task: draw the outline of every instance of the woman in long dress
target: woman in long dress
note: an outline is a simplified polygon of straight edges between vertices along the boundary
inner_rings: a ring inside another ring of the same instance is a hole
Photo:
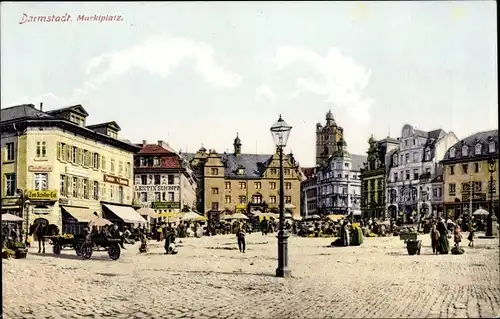
[[[450,249],[448,238],[448,232],[447,227],[444,220],[442,219],[438,222],[437,227],[436,227],[439,233],[439,238],[438,243],[437,250],[439,254],[448,254]]]
[[[349,246],[349,231],[347,226],[348,222],[346,221],[344,221],[343,225],[342,225],[340,234],[341,244],[343,246]]]

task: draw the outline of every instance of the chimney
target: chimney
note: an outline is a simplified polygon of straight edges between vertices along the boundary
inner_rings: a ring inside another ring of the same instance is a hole
[[[40,102],[40,111],[43,111],[43,102]]]
[[[143,140],[142,143],[143,147],[144,146],[147,144],[147,140]]]
[[[158,145],[161,146],[163,145],[164,141],[162,140],[158,140]]]

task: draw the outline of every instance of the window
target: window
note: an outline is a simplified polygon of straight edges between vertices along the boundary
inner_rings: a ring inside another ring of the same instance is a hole
[[[454,183],[450,183],[449,186],[449,195],[451,196],[455,196],[456,194],[456,185]]]
[[[492,141],[488,144],[488,149],[489,153],[493,153],[497,150],[495,148],[495,143],[496,142]]]
[[[398,175],[399,174],[395,173],[393,175],[393,181],[396,182],[398,181]]]
[[[426,149],[425,152],[425,160],[427,161],[431,160],[431,153],[430,149]]]
[[[109,185],[110,191],[110,196],[111,200],[114,200],[115,196],[115,186],[113,185]]]
[[[76,177],[72,177],[72,197],[76,198],[77,196],[78,198],[78,178]]]
[[[414,138],[412,141],[412,145],[415,146],[416,145],[416,141]]]
[[[148,199],[147,192],[141,192],[140,195],[140,200],[143,204],[144,203],[148,202]]]
[[[475,145],[475,155],[481,155],[482,151],[482,145],[479,143]]]
[[[175,193],[173,192],[168,192],[168,201],[174,201],[174,199]]]
[[[449,169],[450,167],[450,175],[454,175],[454,165],[450,165]]]
[[[477,173],[479,172],[480,168],[479,163],[474,163],[474,172]]]
[[[141,180],[141,184],[143,185],[147,185],[147,175],[140,175]]]
[[[146,167],[147,165],[147,161],[145,157],[141,157],[139,161],[139,166],[142,167]]]
[[[246,196],[239,196],[239,203],[242,204],[246,204]]]
[[[66,176],[64,175],[60,175],[60,195],[62,196],[66,196]]]
[[[430,174],[429,175],[431,174],[431,169],[430,168],[426,168],[425,170],[426,174]]]
[[[270,189],[276,189],[276,182],[270,182]]]
[[[7,143],[6,146],[6,161],[13,161],[15,158],[15,151],[14,144],[13,142],[11,143]]]
[[[218,175],[218,169],[216,168],[212,168],[211,171],[211,175]]]
[[[85,199],[89,199],[89,181],[88,179],[84,179],[83,182],[83,198]]]
[[[413,162],[415,162],[415,163],[419,161],[419,154],[418,152],[414,152],[413,155]]]
[[[219,189],[217,188],[212,188],[212,194],[214,195],[218,195],[219,193]]]
[[[290,188],[291,190],[291,182],[285,182],[285,189],[289,190]]]
[[[219,210],[219,203],[217,202],[212,202],[212,206],[211,204],[212,210],[217,211]]]
[[[405,174],[405,178],[406,180],[410,180],[410,171],[408,170],[406,170]]]
[[[262,196],[260,195],[256,195],[252,196],[252,203],[257,204],[261,204],[262,202]]]
[[[239,188],[242,189],[246,189],[246,182],[239,182]]]
[[[99,200],[99,182],[97,181],[93,181],[92,191],[93,195],[93,199],[95,200]]]
[[[14,174],[5,174],[6,186],[5,184],[6,196],[14,196],[16,192],[16,175]]]
[[[225,182],[225,189],[231,189],[231,182]]]
[[[405,155],[405,163],[410,163],[410,154],[408,153],[406,154]]]
[[[418,169],[414,169],[413,172],[413,178],[414,180],[418,180],[419,176],[419,171]]]
[[[104,170],[108,169],[107,168],[106,156],[105,158],[105,156],[101,156],[101,161],[102,161],[101,165],[101,169]]]
[[[88,161],[88,152],[87,150],[83,150],[81,153],[82,155],[82,159],[81,161],[83,166],[87,167],[91,164]]]
[[[462,156],[468,156],[468,148],[465,144],[462,148]]]
[[[46,173],[36,173],[34,174],[35,190],[47,190],[48,188],[48,174]]]
[[[474,185],[474,189],[472,190],[476,193],[481,193],[482,191],[482,183],[481,181],[477,181],[473,183]]]
[[[161,200],[161,192],[155,192],[154,195],[154,199],[156,202],[160,202]]]
[[[456,150],[455,148],[451,148],[450,151],[449,156],[450,158],[454,158],[456,155]]]
[[[290,169],[284,169],[284,174],[286,175],[290,175]]]
[[[468,164],[462,164],[462,168],[463,174],[467,174],[468,172]]]
[[[110,161],[110,169],[111,173],[113,173],[114,175],[115,171],[115,159],[112,158]]]
[[[287,204],[291,203],[291,196],[285,196],[285,203]]]
[[[226,204],[230,204],[231,202],[231,196],[225,196],[225,202]]]
[[[120,203],[123,203],[124,201],[124,190],[123,186],[118,186],[118,199]]]
[[[127,177],[130,177],[130,162],[127,162],[125,165],[124,170],[125,168],[125,174],[123,174]]]
[[[36,150],[36,157],[39,158],[46,158],[47,156],[46,142],[44,141],[39,141],[35,144],[37,145]]]
[[[466,183],[462,183],[461,188],[462,188],[461,191],[462,193],[467,194],[470,192],[470,183],[468,182],[464,182]]]
[[[270,203],[272,204],[276,204],[276,196],[270,196]]]
[[[159,175],[154,175],[154,184],[156,185],[160,185],[161,183],[161,176]]]
[[[71,152],[71,162],[75,164],[77,163],[78,149],[77,147],[73,146]],[[37,148],[37,157],[38,155],[38,146]]]
[[[168,175],[168,184],[171,185],[175,183],[175,176],[173,175]]]
[[[277,170],[274,168],[270,169],[271,176],[272,175],[276,175],[277,174]]]
[[[405,140],[404,142],[404,146],[407,147],[408,145],[408,140]]]
[[[95,169],[99,169],[100,160],[99,155],[98,153],[93,153],[93,168]]]
[[[393,162],[394,166],[397,166],[398,164],[398,157],[396,153],[393,157]]]
[[[262,187],[261,182],[255,182],[254,185],[256,189],[261,189]]]
[[[153,160],[153,166],[160,166],[160,159],[158,157],[154,157]]]

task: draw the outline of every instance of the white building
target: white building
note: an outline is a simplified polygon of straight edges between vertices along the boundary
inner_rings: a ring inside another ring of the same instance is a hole
[[[403,126],[401,137],[399,139],[399,146],[387,154],[386,163],[389,163],[388,170],[388,178],[386,190],[386,206],[389,217],[397,218],[399,213],[407,218],[413,215],[418,218],[427,213],[431,213],[430,209],[433,202],[432,180],[436,177],[438,163],[443,157],[448,148],[455,144],[459,140],[453,132],[448,133],[441,129],[434,130],[427,132],[415,129],[409,124]]]
[[[336,214],[351,215],[361,215],[360,205],[361,203],[361,188],[360,171],[367,157],[360,155],[351,155],[347,150],[345,141],[341,138],[337,144],[337,151],[318,169],[317,176],[318,191],[317,196],[317,211],[322,215]]]
[[[166,143],[160,140],[157,144],[148,144],[143,140],[143,144],[139,144],[142,148],[140,152],[136,155],[134,160],[135,198],[139,200],[141,206],[154,209],[157,213],[172,212],[177,213],[187,209],[194,209],[196,202],[196,179],[187,162],[181,157]]]

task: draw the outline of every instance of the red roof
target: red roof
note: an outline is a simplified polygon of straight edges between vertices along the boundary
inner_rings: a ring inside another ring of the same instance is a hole
[[[142,148],[137,155],[140,156],[150,157],[151,156],[156,156],[160,158],[160,168],[175,169],[181,169],[181,159],[179,155],[156,144],[145,144]],[[154,166],[147,166],[152,168]]]
[[[176,154],[172,152],[171,151],[164,148],[163,147],[156,144],[147,144],[143,146],[139,153],[140,154],[146,154],[157,155],[164,154],[162,155],[172,154]]]
[[[315,168],[313,167],[311,168],[301,168],[301,169],[303,173],[306,177],[306,178],[310,178],[314,173]]]

